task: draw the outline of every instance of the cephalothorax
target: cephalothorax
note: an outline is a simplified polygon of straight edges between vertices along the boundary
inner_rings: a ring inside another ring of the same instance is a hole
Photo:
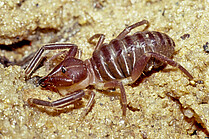
[[[94,97],[95,95],[93,91],[83,91],[87,86],[92,85],[97,89],[119,88],[121,93],[121,100],[123,116],[126,116],[127,100],[124,85],[133,83],[141,76],[142,72],[150,70],[153,68],[157,68],[165,63],[178,68],[183,72],[191,79],[193,79],[192,75],[184,68],[179,64],[171,59],[169,58],[173,55],[175,43],[167,34],[154,31],[146,31],[137,32],[131,36],[127,35],[131,30],[139,26],[146,24],[145,30],[148,28],[149,24],[148,20],[143,20],[125,28],[119,35],[108,44],[103,43],[105,38],[103,34],[96,34],[89,39],[89,42],[96,38],[100,38],[98,42],[91,58],[83,61],[75,57],[78,52],[78,47],[74,44],[54,44],[44,45],[36,54],[28,66],[25,72],[26,76],[28,77],[37,65],[45,49],[46,50],[64,49],[68,48],[70,49],[67,53],[63,61],[59,64],[46,76],[40,79],[39,82],[40,86],[45,87],[51,90],[58,92],[66,97],[52,102],[31,98],[27,101],[32,104],[55,107],[59,107],[73,102],[80,99],[86,95],[91,95],[83,114],[86,115],[93,103]]]

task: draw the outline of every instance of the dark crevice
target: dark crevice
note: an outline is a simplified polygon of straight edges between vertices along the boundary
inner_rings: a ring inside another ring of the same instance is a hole
[[[0,49],[3,50],[10,51],[14,51],[19,48],[21,48],[26,45],[30,45],[31,43],[31,41],[26,40],[22,40],[22,41],[9,45],[0,45]]]
[[[193,116],[193,118],[189,118],[185,116],[184,115],[184,120],[188,122],[192,122],[194,119],[194,124],[197,129],[195,130],[194,131],[191,135],[190,133],[191,136],[198,135],[198,131],[202,131],[203,132],[208,136],[209,136],[209,132],[204,128],[203,127],[200,123],[199,124]],[[179,98],[171,97],[173,96],[169,95],[169,92],[167,95],[170,99],[178,104],[179,104],[180,109],[182,113],[184,113],[183,111],[184,107],[183,109],[181,102],[180,104]]]
[[[11,45],[0,45],[0,49],[3,50],[10,52],[13,51],[15,52],[16,50],[21,48],[27,45],[30,45],[31,43],[31,42],[27,40],[22,40],[24,41],[21,41],[17,43],[15,43]],[[3,67],[7,67],[11,65],[18,65],[22,66],[19,64],[20,63],[15,60],[16,61],[10,61],[7,57],[3,56],[0,56],[0,63],[3,65],[5,66]],[[24,63],[26,62],[24,61],[23,61]]]
[[[138,108],[136,108],[130,105],[130,104],[131,103],[127,104],[127,108],[131,111],[133,112],[140,111],[140,109]]]

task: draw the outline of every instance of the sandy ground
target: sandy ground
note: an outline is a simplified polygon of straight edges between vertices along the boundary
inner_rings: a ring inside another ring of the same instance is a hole
[[[209,54],[204,51],[203,47],[209,40],[209,0],[187,0],[181,1],[175,0],[171,1],[167,0],[144,0],[140,1],[134,0],[121,0],[117,1],[97,0],[86,1],[84,0],[52,0],[48,1],[40,0],[18,0],[14,1],[6,0],[0,1],[0,56],[4,56],[11,61],[15,60],[20,61],[35,51],[44,44],[58,42],[68,42],[77,44],[83,53],[81,60],[90,58],[95,46],[88,43],[86,40],[96,33],[101,33],[105,34],[107,43],[123,30],[126,26],[145,19],[149,21],[151,25],[148,29],[166,33],[175,41],[176,45],[173,59],[185,67],[194,77],[196,81],[200,81],[203,83],[196,83],[192,82],[178,69],[168,66],[163,69],[153,72],[139,80],[138,82],[131,86],[124,86],[127,94],[128,106],[126,120],[122,119],[122,111],[120,103],[119,91],[113,92],[102,91],[91,89],[96,92],[95,102],[92,108],[88,114],[83,120],[78,120],[88,99],[83,99],[80,104],[60,109],[54,109],[42,107],[32,107],[28,105],[27,100],[29,97],[52,101],[62,97],[58,94],[35,85],[33,79],[25,81],[24,71],[23,67],[17,65],[6,67],[0,64],[0,137],[3,138],[205,138],[209,137],[209,106],[208,102],[209,98],[209,67]],[[47,75],[46,68],[43,66],[33,73],[32,77]],[[51,67],[59,62],[59,60],[53,60]],[[139,31],[144,28],[140,27],[131,32]],[[189,37],[181,37],[185,34],[189,34]],[[54,53],[48,53],[48,57],[52,56]]]

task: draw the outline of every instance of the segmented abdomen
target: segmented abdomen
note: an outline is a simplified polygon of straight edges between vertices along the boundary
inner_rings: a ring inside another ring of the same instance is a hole
[[[175,44],[173,40],[167,35],[166,34],[154,31],[145,31],[143,32],[137,32],[133,35],[131,36],[127,36],[122,39],[118,40],[119,39],[114,39],[108,44],[103,44],[99,49],[94,51],[92,58],[90,60],[97,78],[102,81],[109,81],[115,79],[121,79],[126,78],[130,76],[137,60],[144,54],[148,52],[153,52],[161,54],[165,56],[170,57],[172,56],[174,52],[174,48]],[[156,68],[163,64],[159,61],[153,58],[151,58],[147,64],[144,70],[145,71],[152,69],[149,67]]]

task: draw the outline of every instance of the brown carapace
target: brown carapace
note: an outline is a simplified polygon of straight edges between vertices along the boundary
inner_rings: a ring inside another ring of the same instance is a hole
[[[169,58],[173,55],[175,43],[168,35],[155,31],[146,31],[149,25],[148,20],[143,20],[125,28],[119,35],[108,44],[104,43],[105,37],[103,34],[96,34],[89,39],[90,44],[94,38],[99,38],[92,56],[90,59],[83,61],[75,57],[79,53],[77,45],[66,43],[59,44],[61,43],[44,45],[36,54],[29,64],[25,72],[25,73],[28,78],[39,62],[44,51],[46,50],[65,49],[69,48],[63,61],[59,64],[46,76],[40,79],[39,82],[40,86],[58,92],[65,97],[63,98],[52,102],[31,98],[28,100],[29,104],[56,107],[60,107],[64,105],[70,104],[75,101],[79,100],[86,95],[91,96],[82,115],[86,115],[94,102],[95,93],[91,90],[83,91],[87,86],[92,85],[97,89],[104,90],[110,88],[119,88],[121,93],[122,115],[126,117],[127,101],[124,86],[125,85],[134,83],[141,75],[142,73],[158,67],[165,63],[178,68],[191,79],[193,79],[192,75],[184,68],[179,64],[171,59]],[[142,25],[147,25],[143,31],[137,32],[130,36],[127,35],[133,29]],[[52,58],[56,58],[59,54]]]

